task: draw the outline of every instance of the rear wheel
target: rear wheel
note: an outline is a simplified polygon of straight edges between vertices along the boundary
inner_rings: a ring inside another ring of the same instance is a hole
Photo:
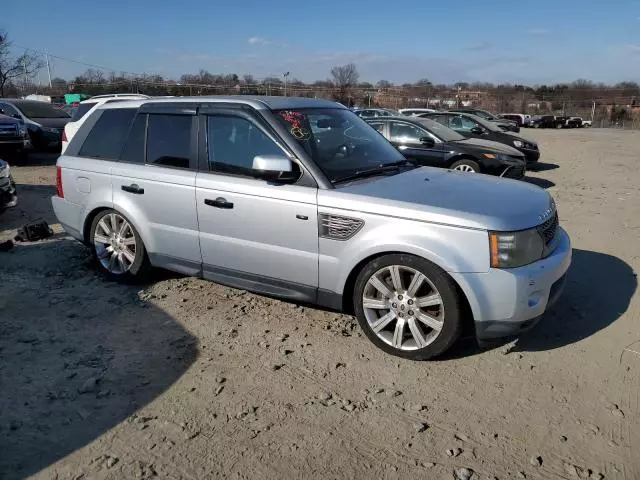
[[[353,300],[356,316],[365,334],[378,347],[389,354],[413,360],[425,360],[443,353],[456,341],[462,330],[461,299],[453,280],[441,269],[425,259],[411,255],[399,254],[390,254],[372,260],[360,273],[356,281]]]
[[[473,160],[469,159],[462,159],[453,163],[450,168],[453,170],[460,171],[467,173],[480,173],[481,170],[479,164]]]
[[[133,226],[125,216],[114,210],[109,209],[101,212],[95,217],[91,225],[90,236],[93,252],[101,270],[110,278],[118,281],[127,282],[141,278],[148,272],[150,265],[142,239]]]

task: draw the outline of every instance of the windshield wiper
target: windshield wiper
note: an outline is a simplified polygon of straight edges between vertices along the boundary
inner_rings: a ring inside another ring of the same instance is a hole
[[[373,176],[389,172],[401,170],[401,168],[409,165],[414,166],[413,162],[405,159],[391,163],[378,165],[378,166],[366,169],[356,171],[352,174],[336,179],[332,181],[333,184],[351,180]]]

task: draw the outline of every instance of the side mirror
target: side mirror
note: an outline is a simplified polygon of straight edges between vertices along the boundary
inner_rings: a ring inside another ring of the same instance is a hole
[[[284,156],[274,155],[258,155],[254,157],[252,165],[253,172],[256,177],[267,180],[282,182],[292,182],[298,179],[299,173],[294,171],[293,164],[290,159]]]
[[[476,126],[477,127],[473,127],[470,131],[475,134],[484,134],[484,129],[480,127]]]
[[[419,140],[421,144],[425,146],[432,147],[435,145],[435,141],[431,137],[425,136],[426,137],[421,137]]]

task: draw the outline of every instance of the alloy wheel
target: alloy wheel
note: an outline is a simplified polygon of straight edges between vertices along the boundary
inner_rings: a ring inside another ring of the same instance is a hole
[[[380,269],[370,277],[365,286],[362,301],[363,311],[370,328],[382,341],[399,350],[416,350],[430,345],[439,335],[444,325],[445,315],[443,299],[435,286],[424,274],[413,268],[400,265],[392,265]]]
[[[452,170],[460,171],[468,173],[475,173],[475,172],[474,168],[469,165],[463,164],[457,166]]]
[[[99,220],[95,229],[93,240],[96,253],[101,265],[112,274],[120,275],[126,273],[132,266],[136,258],[136,239],[133,229],[127,220],[117,213],[109,213]]]

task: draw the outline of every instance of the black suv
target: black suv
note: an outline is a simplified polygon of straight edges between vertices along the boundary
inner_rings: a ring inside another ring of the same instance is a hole
[[[23,122],[17,119],[4,115],[0,109],[0,158],[2,155],[11,156],[15,156],[22,159],[26,154],[26,150],[30,145],[26,128]]]
[[[426,118],[401,116],[403,117],[383,117],[366,119],[366,121],[393,144],[405,157],[413,162],[421,165],[446,168],[471,173],[484,173],[509,178],[520,179],[525,175],[526,164],[523,154],[517,150],[504,144],[484,140],[468,139],[451,129],[435,121]]]

